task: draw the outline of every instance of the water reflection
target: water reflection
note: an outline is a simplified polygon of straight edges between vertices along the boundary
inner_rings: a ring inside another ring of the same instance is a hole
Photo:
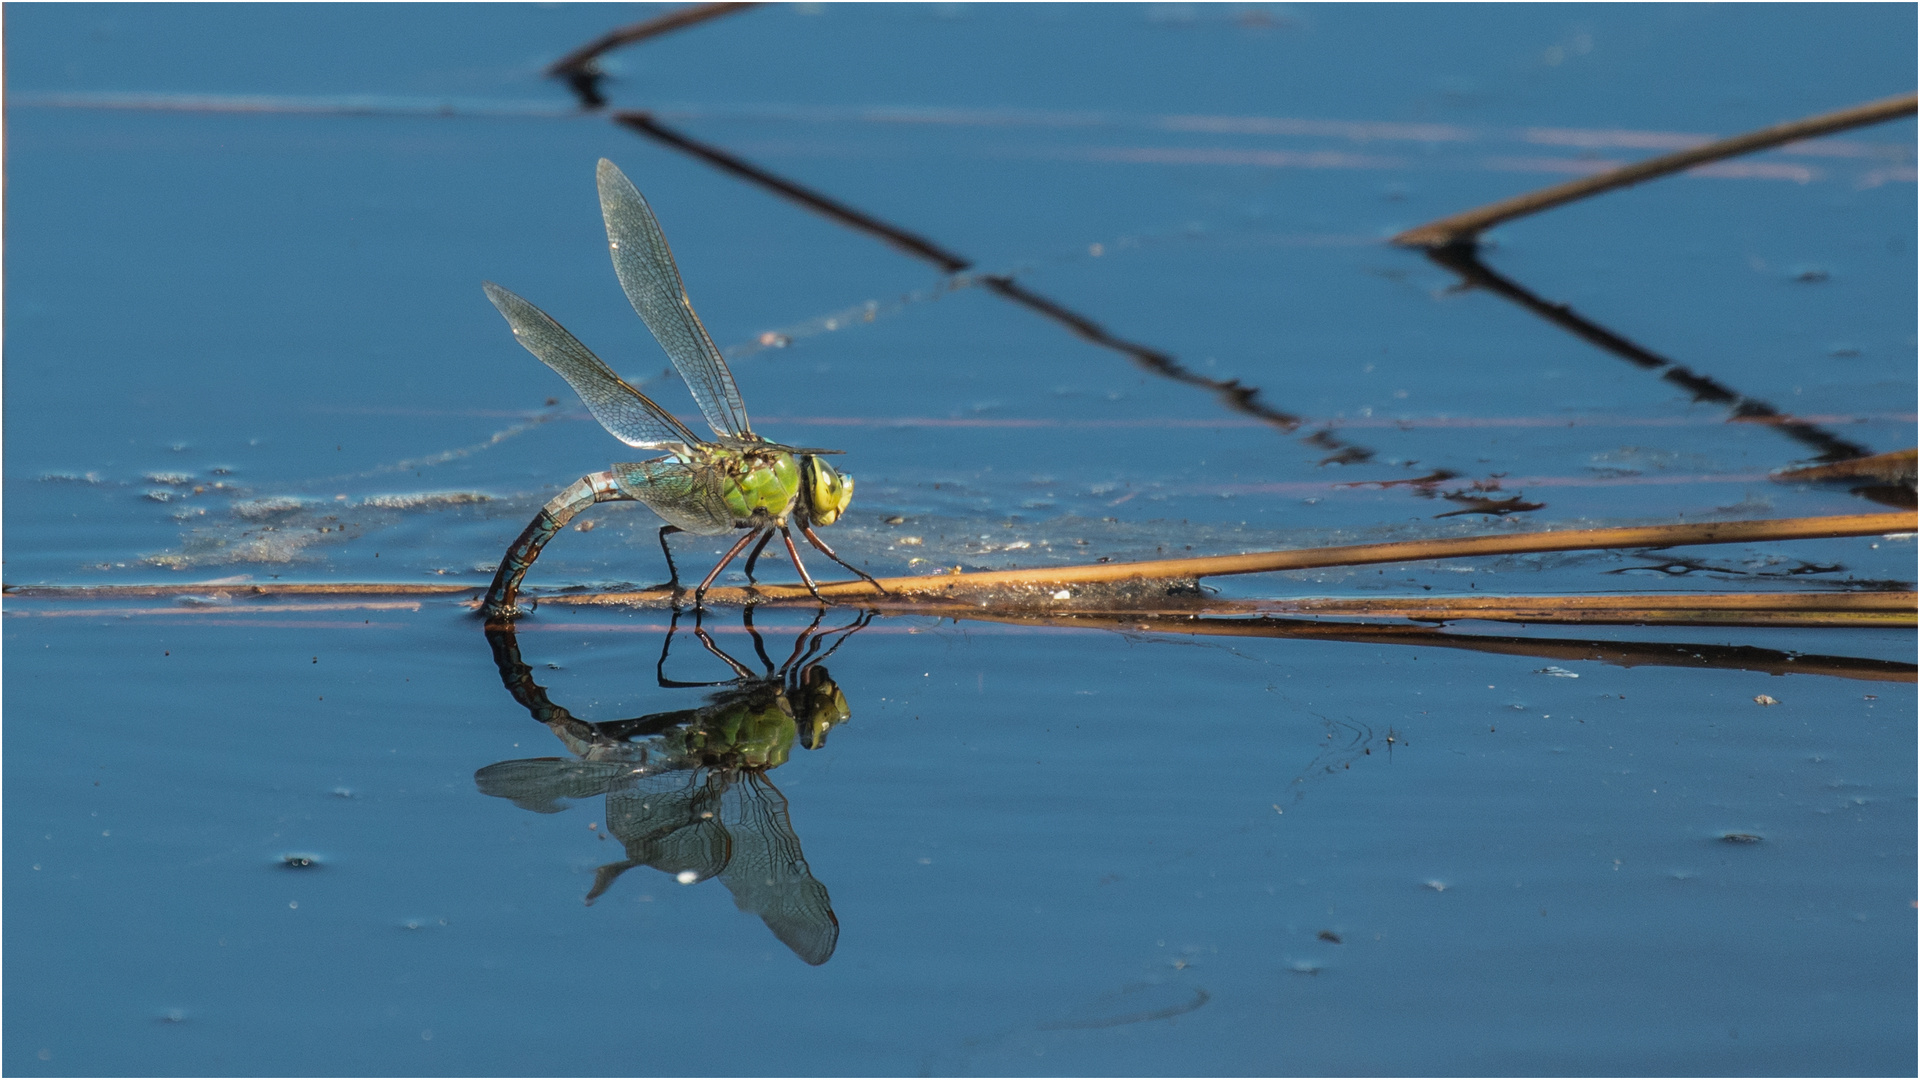
[[[1458,243],[1427,249],[1423,252],[1432,262],[1459,275],[1465,287],[1478,288],[1508,300],[1568,332],[1644,370],[1659,372],[1662,378],[1687,390],[1694,401],[1726,405],[1733,420],[1768,424],[1817,453],[1816,462],[1839,462],[1868,456],[1871,451],[1807,421],[1785,414],[1766,402],[1751,398],[1646,348],[1574,312],[1569,305],[1548,301],[1492,269],[1481,259],[1477,243]]]
[[[691,682],[668,678],[667,665],[680,615],[675,611],[655,671],[662,688],[714,688],[701,706],[600,723],[585,722],[549,700],[545,689],[534,682],[510,625],[492,625],[486,630],[503,683],[516,700],[555,734],[572,756],[502,761],[474,774],[480,791],[538,813],[560,813],[563,801],[606,795],[605,829],[623,844],[627,858],[599,867],[586,899],[590,905],[632,867],[649,866],[687,885],[718,877],[741,909],[759,916],[776,936],[807,964],[824,964],[835,951],[839,929],[826,887],[812,876],[792,826],[786,799],[766,774],[786,763],[795,744],[810,750],[823,746],[829,730],[851,718],[845,696],[824,667],[825,660],[873,617],[866,612],[845,626],[821,631],[823,612],[797,636],[785,662],[775,667],[747,608],[743,617],[762,671],[756,671],[722,650],[695,618],[693,637],[734,673],[729,680]]]

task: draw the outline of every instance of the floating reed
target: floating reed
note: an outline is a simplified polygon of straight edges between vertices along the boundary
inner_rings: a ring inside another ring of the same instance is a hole
[[[880,580],[893,601],[931,597],[954,598],[980,595],[1021,606],[1046,606],[1049,600],[1071,601],[1051,594],[1084,586],[1110,586],[1150,582],[1189,582],[1213,576],[1470,557],[1620,548],[1644,548],[1909,533],[1916,529],[1914,513],[1882,513],[1783,519],[1530,532],[1490,536],[1433,539],[1149,561],[886,578]],[[755,589],[715,588],[707,593],[708,603],[731,604],[810,600],[806,591],[798,585],[762,585]],[[672,599],[667,589],[621,593],[550,595],[545,603],[645,603]],[[820,583],[820,593],[829,598],[884,602],[868,584],[857,582]]]
[[[821,583],[821,594],[885,610],[948,613],[961,605],[974,618],[983,611],[1050,608],[1066,613],[1163,614],[1189,620],[1198,615],[1389,616],[1421,620],[1480,619],[1523,622],[1686,623],[1724,625],[1913,626],[1915,598],[1912,592],[1533,597],[1449,597],[1212,601],[1191,590],[1169,593],[1166,587],[1224,575],[1482,556],[1913,533],[1917,524],[1914,513],[1875,514],[1538,532],[1261,552],[1249,554],[881,579],[884,597],[862,582]],[[216,581],[162,585],[84,586],[6,586],[9,597],[79,600],[206,596],[223,600],[285,596],[478,596],[478,586],[432,583],[304,583]],[[673,603],[676,594],[663,587],[642,591],[548,593],[539,602],[569,605],[627,605]],[[752,590],[725,586],[708,591],[707,602],[719,605],[814,602],[800,585],[764,585]]]
[[[1478,234],[1495,225],[1612,190],[1646,181],[1696,166],[1789,143],[1914,114],[1920,99],[1914,94],[1906,94],[1759,130],[1643,161],[1591,176],[1555,185],[1431,222],[1396,235],[1391,242],[1400,246],[1434,248],[1471,243]]]

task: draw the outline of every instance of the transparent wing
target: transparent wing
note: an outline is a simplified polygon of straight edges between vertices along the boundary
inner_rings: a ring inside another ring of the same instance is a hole
[[[839,927],[825,886],[813,877],[790,821],[787,800],[760,771],[746,771],[727,793],[724,816],[733,839],[733,855],[721,877],[740,908],[758,915],[771,931],[804,961],[813,966],[825,963],[835,951]]]
[[[731,855],[731,840],[718,815],[727,780],[725,776],[700,769],[641,780],[633,789],[608,795],[606,810],[607,830],[622,842],[630,859],[674,876],[690,870],[701,880],[723,873]]]
[[[551,317],[516,294],[488,281],[482,284],[488,298],[508,321],[517,340],[532,354],[564,377],[587,405],[596,419],[614,436],[629,445],[650,449],[667,449],[701,442],[681,422],[627,383]]]
[[[752,435],[743,401],[728,367],[692,307],[667,242],[648,204],[628,178],[609,161],[601,158],[597,168],[597,182],[615,270],[628,298],[668,355],[716,435],[746,437]]]
[[[617,762],[595,762],[556,758],[502,761],[478,770],[475,775],[476,786],[484,794],[508,799],[524,809],[540,813],[558,813],[565,809],[559,800],[578,800],[609,792],[632,782],[633,766]]]
[[[734,516],[724,499],[721,474],[710,466],[694,465],[668,459],[614,465],[611,470],[624,493],[646,505],[670,524],[697,535],[720,535],[734,530]]]

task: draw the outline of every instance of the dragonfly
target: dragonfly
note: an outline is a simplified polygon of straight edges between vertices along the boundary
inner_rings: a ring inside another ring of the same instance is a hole
[[[591,904],[633,867],[648,866],[688,884],[719,877],[739,907],[755,914],[802,960],[816,966],[831,958],[840,928],[826,887],[812,875],[791,822],[787,800],[766,774],[786,763],[796,742],[809,751],[823,747],[829,730],[851,719],[847,698],[828,672],[824,662],[873,616],[865,611],[849,626],[821,631],[823,609],[796,639],[791,657],[776,668],[747,609],[744,620],[765,671],[759,673],[721,650],[697,621],[694,632],[704,647],[733,670],[734,679],[690,683],[668,678],[664,668],[680,616],[676,610],[656,670],[660,686],[716,688],[705,705],[614,721],[586,722],[550,700],[521,655],[511,623],[495,624],[486,630],[503,683],[516,700],[557,736],[572,756],[502,761],[475,773],[478,790],[539,813],[559,813],[567,802],[604,795],[606,830],[625,847],[625,859],[599,867],[585,901]]]
[[[697,606],[720,573],[752,544],[745,566],[750,585],[757,560],[777,532],[809,593],[827,603],[801,560],[792,535],[794,528],[814,547],[885,594],[886,590],[870,575],[840,558],[813,530],[839,520],[851,503],[855,479],[823,460],[842,451],[781,445],[753,433],[734,377],[692,306],[659,221],[634,184],[612,162],[601,158],[595,173],[614,269],[625,294],[688,387],[714,437],[706,440],[625,380],[545,312],[496,283],[482,283],[487,297],[506,319],[517,342],[570,383],[598,422],[617,439],[636,448],[665,452],[665,457],[623,464],[582,477],[548,502],[505,553],[483,604],[488,616],[509,618],[518,613],[516,598],[524,577],[546,544],[582,511],[599,502],[639,501],[665,521],[658,535],[676,595],[683,591],[667,537],[680,531],[710,537],[745,532],[693,591]]]

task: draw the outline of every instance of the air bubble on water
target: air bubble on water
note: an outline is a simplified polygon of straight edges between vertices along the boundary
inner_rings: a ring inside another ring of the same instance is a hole
[[[322,865],[318,856],[310,853],[293,852],[284,854],[280,856],[281,865],[285,868],[298,870],[317,869]]]

